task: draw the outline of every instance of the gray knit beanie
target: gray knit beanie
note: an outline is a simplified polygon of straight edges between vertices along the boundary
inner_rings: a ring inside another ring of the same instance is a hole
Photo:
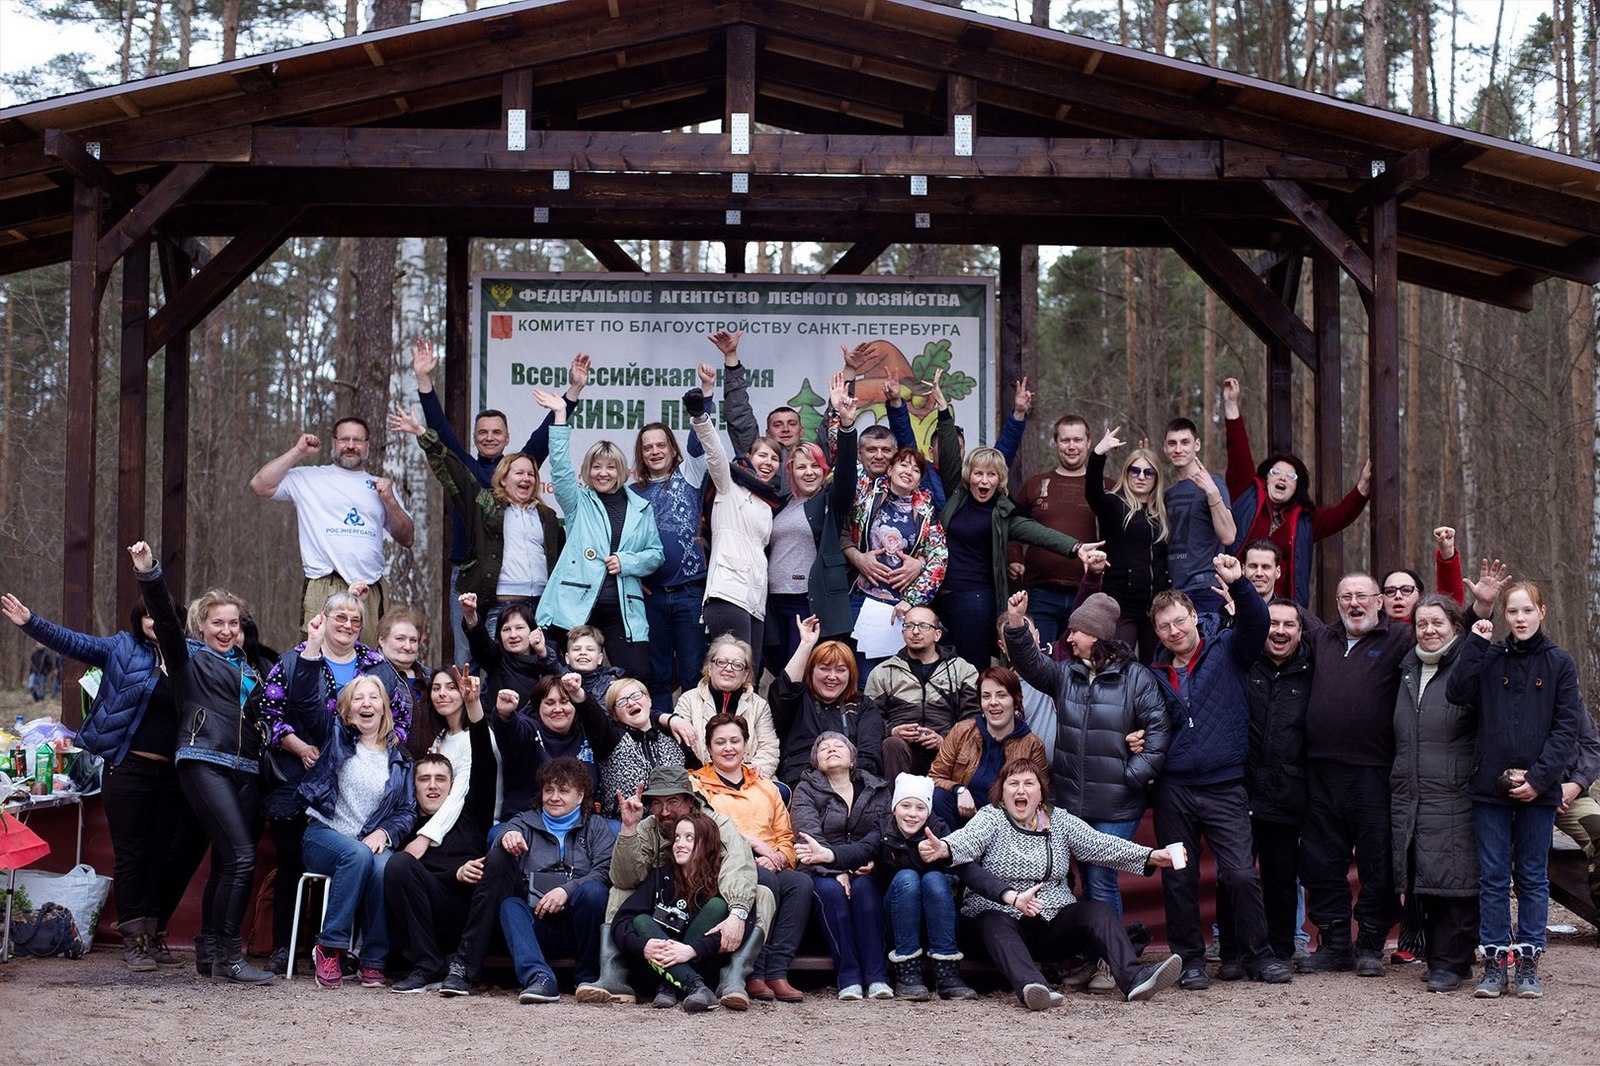
[[[1075,630],[1100,640],[1111,641],[1115,639],[1118,621],[1120,617],[1120,607],[1115,599],[1103,593],[1095,593],[1087,598],[1069,617],[1068,629]]]

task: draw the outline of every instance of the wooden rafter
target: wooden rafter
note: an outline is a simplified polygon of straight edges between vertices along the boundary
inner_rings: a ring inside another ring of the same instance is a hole
[[[1178,253],[1263,341],[1269,345],[1281,343],[1315,369],[1315,339],[1310,329],[1248,265],[1208,225],[1191,219],[1171,218],[1166,221],[1172,231]]]

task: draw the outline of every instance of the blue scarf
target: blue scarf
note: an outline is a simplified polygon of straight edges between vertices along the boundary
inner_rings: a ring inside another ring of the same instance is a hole
[[[986,798],[1006,760],[1005,740],[1025,735],[1030,732],[1026,720],[1018,716],[1013,731],[1003,740],[995,740],[989,730],[986,718],[980,714],[977,723],[982,745],[980,760],[967,786],[974,796]]]
[[[565,851],[565,837],[580,821],[582,814],[582,807],[575,807],[568,815],[558,818],[553,817],[547,813],[541,811],[541,818],[545,828],[557,839],[560,856],[564,861]]]

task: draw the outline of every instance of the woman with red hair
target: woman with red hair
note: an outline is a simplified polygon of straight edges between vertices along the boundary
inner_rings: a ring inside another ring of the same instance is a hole
[[[792,789],[810,766],[809,759],[812,744],[822,732],[835,731],[847,737],[858,748],[857,766],[875,775],[882,772],[881,746],[885,733],[881,712],[876,702],[862,695],[855,653],[844,643],[832,640],[819,643],[821,624],[815,615],[798,621],[799,643],[769,691],[773,717],[782,740],[778,779]]]

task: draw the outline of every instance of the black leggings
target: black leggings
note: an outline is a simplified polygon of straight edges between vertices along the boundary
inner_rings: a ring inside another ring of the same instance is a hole
[[[211,841],[211,868],[202,905],[201,933],[228,942],[239,937],[242,918],[248,904],[254,875],[257,828],[258,776],[199,761],[188,760],[178,764],[178,779],[190,806]]]
[[[120,765],[106,767],[103,786],[104,809],[115,856],[113,883],[118,921],[123,923],[147,919],[156,919],[158,929],[164,932],[207,848],[207,836],[184,799],[173,762],[149,758],[130,752]]]
[[[599,602],[591,612],[589,624],[600,631],[605,639],[605,653],[610,664],[623,670],[624,676],[640,681],[648,687],[653,683],[653,673],[650,663],[650,645],[648,641],[628,641],[620,607],[614,602]]]

